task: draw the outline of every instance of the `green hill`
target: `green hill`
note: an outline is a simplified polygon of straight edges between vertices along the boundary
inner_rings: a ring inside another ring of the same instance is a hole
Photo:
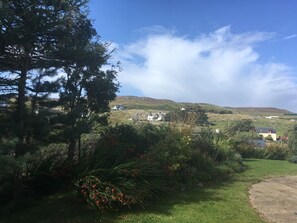
[[[214,113],[230,113],[248,115],[260,115],[264,116],[275,115],[294,114],[287,110],[269,107],[222,107],[206,103],[195,103],[179,102],[175,102],[171,100],[163,99],[156,99],[147,97],[127,96],[118,96],[115,101],[111,102],[111,106],[118,105],[124,105],[128,109],[156,110],[171,111],[179,109],[183,107],[192,107],[198,105],[202,108],[207,112]]]

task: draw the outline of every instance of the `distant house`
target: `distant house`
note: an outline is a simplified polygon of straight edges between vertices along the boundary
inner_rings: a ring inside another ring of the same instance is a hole
[[[126,107],[123,105],[116,105],[112,107],[111,110],[115,110],[119,111],[126,110]]]
[[[268,136],[271,136],[274,142],[275,141],[277,140],[277,136],[276,131],[274,128],[260,127],[258,128],[256,128],[256,132],[258,135],[262,135],[263,137],[264,138]]]
[[[163,121],[165,120],[165,116],[166,114],[161,112],[157,113],[152,113],[150,112],[147,116],[147,120],[150,121]]]
[[[266,116],[265,118],[269,119],[278,118],[280,117],[278,116]]]

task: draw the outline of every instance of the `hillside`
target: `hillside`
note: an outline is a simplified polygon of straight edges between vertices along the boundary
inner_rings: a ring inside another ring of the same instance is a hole
[[[224,108],[232,110],[235,113],[241,114],[258,115],[280,115],[289,114],[293,114],[293,113],[287,110],[283,109],[276,108],[270,107],[226,107]]]
[[[118,96],[115,101],[111,102],[111,106],[118,105],[124,105],[128,109],[156,110],[171,111],[185,107],[189,107],[197,105],[201,106],[204,109],[208,112],[219,113],[227,113],[231,111],[235,114],[250,115],[276,115],[293,114],[290,111],[283,109],[268,107],[222,107],[206,103],[195,103],[179,102],[175,102],[171,100],[163,99],[156,99],[147,97],[127,96]]]

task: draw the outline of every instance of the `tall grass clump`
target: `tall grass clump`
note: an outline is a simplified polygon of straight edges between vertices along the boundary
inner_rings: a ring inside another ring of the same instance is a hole
[[[218,136],[210,131],[200,131],[195,133],[190,129],[179,129],[166,126],[156,126],[147,124],[138,126],[122,125],[117,125],[106,130],[102,133],[97,142],[92,144],[93,148],[87,147],[89,152],[85,153],[77,167],[78,173],[75,185],[77,190],[84,198],[89,205],[100,211],[109,210],[116,210],[122,207],[126,207],[145,206],[163,194],[172,191],[186,190],[195,187],[199,184],[224,178],[235,171],[238,171],[241,164],[241,157],[237,154],[233,148],[233,141],[226,139],[222,136]]]

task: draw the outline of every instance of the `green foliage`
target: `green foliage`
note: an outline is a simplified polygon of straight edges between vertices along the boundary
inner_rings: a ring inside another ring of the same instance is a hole
[[[67,160],[67,152],[65,144],[52,144],[38,150],[32,154],[26,154],[24,157],[24,165],[23,172],[26,177],[24,180],[26,183],[26,187],[28,187],[34,192],[42,195],[51,193],[56,191],[66,185],[70,183],[73,178],[75,173],[72,165]]]
[[[5,108],[5,115],[1,115],[0,119],[11,125],[0,125],[6,130],[0,133],[0,137],[19,138],[15,150],[16,156],[23,156],[27,151],[23,148],[35,144],[44,144],[54,139],[52,132],[55,132],[55,140],[61,139],[69,145],[68,154],[69,160],[73,161],[76,145],[82,134],[90,132],[94,119],[94,113],[103,113],[108,111],[109,102],[115,98],[118,87],[116,76],[118,67],[114,66],[106,70],[101,68],[107,64],[111,54],[107,49],[108,45],[100,42],[99,37],[92,25],[91,21],[88,17],[87,0],[51,1],[42,0],[37,2],[16,0],[17,1],[1,1],[0,14],[1,35],[0,52],[0,88],[1,92],[0,99],[1,103],[8,104]],[[60,92],[60,101],[49,99],[51,94]],[[63,112],[58,112],[51,109],[53,105],[59,105]],[[58,71],[64,74],[62,78],[58,78]],[[59,132],[54,128],[58,125],[60,128]],[[56,113],[63,117],[58,118]]]
[[[74,175],[74,168],[67,162],[66,149],[65,145],[61,144],[50,144],[52,145],[37,150],[33,153],[27,153],[23,156],[20,156],[16,158],[10,154],[0,154],[0,195],[4,199],[0,201],[4,203],[11,201],[15,196],[24,197],[37,194],[42,195],[49,194],[58,190],[67,185],[69,185]]]
[[[2,205],[10,201],[13,197],[14,173],[19,167],[19,163],[13,158],[9,156],[5,155],[0,155],[0,197],[1,197],[0,201],[0,205]]]
[[[227,126],[225,130],[226,134],[228,134],[230,137],[238,132],[249,132],[253,130],[254,128],[252,121],[253,120],[245,119],[247,120],[243,120],[235,121],[233,122],[228,125]]]
[[[294,155],[297,155],[297,125],[295,125],[289,130],[289,134],[288,137],[289,135],[288,145],[293,151]]]
[[[257,148],[254,143],[242,143],[237,147],[237,151],[241,154],[243,158],[257,158],[262,159],[281,160],[285,160],[292,155],[292,150],[285,144],[283,145],[279,143],[271,143],[267,145],[263,148]]]
[[[172,122],[178,122],[185,123],[191,125],[197,125],[199,126],[204,125],[208,125],[209,124],[208,119],[208,117],[204,110],[199,107],[201,106],[197,106],[193,108],[188,108],[185,110],[181,110],[167,113],[165,116],[165,121]]]
[[[249,201],[247,192],[252,184],[259,182],[268,177],[277,176],[297,175],[297,165],[284,161],[268,160],[246,159],[243,164],[247,167],[243,173],[234,175],[227,181],[201,185],[190,191],[170,193],[157,200],[151,205],[144,210],[140,209],[128,211],[122,211],[118,213],[114,211],[107,213],[99,214],[86,207],[79,197],[71,191],[62,192],[40,199],[30,199],[24,200],[20,206],[9,213],[2,207],[0,217],[2,222],[14,222],[31,223],[33,218],[35,222],[41,222],[46,219],[49,222],[114,222],[118,223],[155,222],[161,223],[182,222],[217,222],[228,223],[232,222],[251,223],[263,223],[263,219],[259,216],[251,206]]]
[[[148,124],[135,127],[128,125],[117,125],[102,132],[99,141],[92,145],[96,148],[89,149],[90,153],[83,157],[79,167],[76,169],[80,171],[80,179],[76,184],[78,189],[90,205],[101,211],[105,209],[116,209],[120,207],[139,205],[144,205],[150,202],[163,192],[168,191],[175,191],[188,189],[194,187],[200,183],[224,178],[235,171],[239,171],[241,164],[241,159],[233,149],[233,142],[210,132],[203,131],[198,133],[193,137],[192,131],[188,129],[179,130],[163,126],[156,126]],[[102,187],[95,186],[94,190],[89,186],[87,190],[81,191],[83,185],[91,185],[88,181],[89,177],[93,180],[97,181]],[[128,200],[120,201],[116,195],[120,192],[123,193]],[[115,188],[116,194],[105,191],[104,186],[111,188]]]
[[[138,160],[140,161],[125,163],[110,169],[99,169],[91,171],[89,174],[93,174],[80,179],[76,184],[77,189],[83,196],[89,205],[100,211],[103,211],[107,209],[111,209],[115,210],[122,207],[143,206],[157,198],[159,194],[167,191],[166,183],[163,178],[162,172],[157,166],[152,164],[145,160]]]
[[[279,160],[285,160],[292,155],[292,151],[287,145],[283,145],[274,143],[267,145],[265,149],[264,155],[266,159]]]
[[[0,90],[4,93],[0,95],[0,100],[5,99],[10,109],[9,121],[13,122],[9,132],[19,139],[19,143],[15,150],[17,156],[25,154],[22,150],[24,144],[32,143],[32,138],[35,139],[32,131],[36,128],[35,115],[38,108],[47,109],[48,107],[45,102],[51,93],[57,93],[59,88],[59,80],[57,77],[57,70],[67,65],[79,63],[80,51],[97,35],[90,21],[86,16],[86,7],[87,1],[83,0],[75,1],[27,1],[18,0],[14,1],[2,0],[0,10],[1,39],[0,48]],[[39,122],[39,129],[48,128]]]
[[[264,159],[265,157],[265,148],[257,148],[254,143],[240,143],[242,144],[238,145],[236,150],[240,153],[243,158],[253,158]]]
[[[273,139],[271,135],[269,135],[265,137],[265,140],[269,141],[273,141]]]
[[[287,160],[292,163],[297,163],[297,155],[294,155],[292,156]]]

